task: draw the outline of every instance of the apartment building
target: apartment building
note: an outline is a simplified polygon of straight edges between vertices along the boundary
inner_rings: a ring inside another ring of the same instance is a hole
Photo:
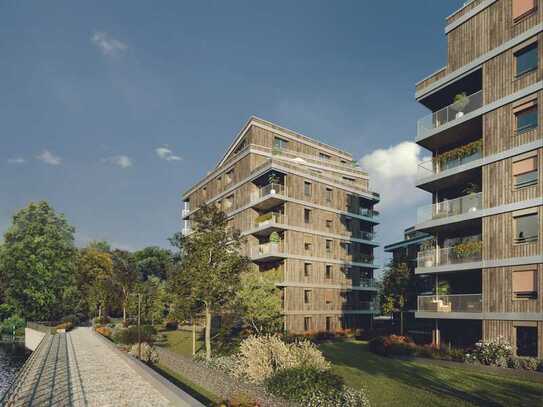
[[[542,191],[541,166],[543,151],[541,123],[543,86],[541,54],[543,43],[542,1],[538,0],[473,0],[447,18],[445,30],[448,46],[447,65],[416,84],[416,99],[430,110],[430,114],[418,121],[416,142],[432,152],[432,159],[420,165],[416,186],[432,194],[432,205],[420,208],[415,229],[433,235],[433,247],[418,254],[416,273],[434,277],[433,295],[419,296],[416,317],[434,321],[434,342],[494,340],[501,336],[512,344],[518,356],[543,357],[543,320]]]
[[[214,169],[183,195],[184,207],[182,215],[185,222],[184,233],[191,233],[191,217],[203,203],[218,205],[228,215],[231,226],[241,231],[245,241],[242,252],[252,260],[252,271],[271,274],[280,290],[283,306],[285,330],[290,333],[312,333],[368,326],[377,309],[376,300],[377,289],[372,274],[379,266],[374,263],[373,251],[378,245],[374,229],[378,222],[378,214],[373,207],[379,200],[379,194],[370,191],[368,175],[358,167],[349,153],[253,116],[242,129]]]

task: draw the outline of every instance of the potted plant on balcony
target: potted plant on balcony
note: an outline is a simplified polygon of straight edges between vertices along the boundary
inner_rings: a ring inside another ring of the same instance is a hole
[[[268,182],[271,187],[270,194],[274,194],[278,192],[276,190],[275,187],[278,183],[279,185],[279,178],[276,174],[272,172],[269,176],[268,178]]]
[[[482,241],[478,240],[468,240],[457,244],[453,246],[453,252],[457,259],[465,259],[477,257],[481,256],[482,250]]]
[[[275,231],[270,234],[269,241],[271,246],[271,250],[277,252],[279,251],[279,245],[281,241],[281,240],[280,236],[278,232]]]
[[[457,112],[455,117],[458,119],[464,115],[464,110],[467,106],[468,105],[470,100],[466,93],[467,92],[463,92],[458,94],[454,97],[453,104],[451,105],[451,109],[455,110]]]
[[[427,240],[423,242],[422,241],[420,248],[420,253],[423,253],[424,259],[424,267],[426,268],[435,266],[434,265],[434,261],[435,253],[434,255],[435,244],[434,240]],[[427,253],[431,251],[433,253]]]
[[[258,226],[262,226],[269,223],[273,218],[273,213],[271,212],[261,215],[259,215],[255,220],[256,225]]]

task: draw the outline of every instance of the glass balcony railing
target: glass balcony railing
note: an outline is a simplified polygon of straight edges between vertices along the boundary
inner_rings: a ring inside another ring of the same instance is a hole
[[[183,217],[187,216],[190,212],[190,209],[183,209],[182,212],[182,217]]]
[[[482,158],[482,153],[481,149],[478,149],[472,153],[461,158],[446,160],[439,160],[439,157],[430,160],[424,161],[418,164],[417,173],[417,180],[421,181],[420,180],[437,175],[447,170],[459,167],[460,166],[477,160]]]
[[[284,185],[275,183],[271,183],[260,188],[256,191],[252,192],[251,197],[252,200],[260,199],[261,198],[272,195],[285,195],[286,189]]]
[[[482,261],[482,240],[470,240],[453,246],[444,248],[427,250],[419,252],[417,256],[417,267],[426,268],[460,264],[476,262]]]
[[[457,294],[455,295],[442,295],[420,296],[417,297],[418,305],[418,312],[430,312],[449,313],[453,312],[474,313],[482,313],[482,294]]]
[[[370,218],[376,218],[379,216],[379,212],[376,210],[371,209],[367,208],[360,207],[359,209],[359,213],[362,217],[363,216]]]
[[[465,97],[459,101],[454,103],[423,118],[419,119],[417,127],[417,134],[418,138],[425,137],[433,131],[445,125],[461,118],[465,115],[483,107],[483,92],[482,90]]]
[[[358,233],[354,233],[353,236],[355,238],[371,241],[375,240],[377,236],[377,233],[375,232],[363,231],[359,231]]]
[[[417,215],[417,222],[421,223],[437,219],[441,219],[449,217],[477,211],[482,209],[482,193],[474,193],[454,199],[444,201],[434,204],[428,205],[418,208]]]
[[[255,247],[251,248],[251,256],[254,257],[265,255],[281,254],[284,253],[284,248],[282,242],[280,243],[267,243],[259,245]]]
[[[255,219],[255,227],[263,227],[268,225],[281,224],[286,224],[286,215],[276,212],[269,212],[269,213],[262,215],[261,215]]]

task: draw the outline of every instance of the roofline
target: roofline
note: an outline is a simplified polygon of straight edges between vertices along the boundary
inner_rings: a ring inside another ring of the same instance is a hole
[[[294,137],[300,138],[307,143],[318,144],[314,147],[328,149],[331,153],[342,156],[346,159],[353,160],[352,154],[327,144],[294,131],[253,115],[249,118],[227,150],[219,162],[216,167],[220,167],[225,162],[227,158],[236,147],[251,126],[258,123],[276,128],[280,131]]]
[[[389,252],[397,248],[407,246],[424,241],[428,240],[433,239],[433,236],[428,235],[430,236],[421,236],[414,238],[401,241],[387,245],[384,246],[384,250],[385,252]]]

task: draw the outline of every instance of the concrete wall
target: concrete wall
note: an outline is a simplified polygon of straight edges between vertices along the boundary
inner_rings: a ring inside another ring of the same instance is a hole
[[[38,346],[45,335],[45,333],[32,329],[27,327],[26,329],[25,327],[25,347],[31,351],[35,351]]]

